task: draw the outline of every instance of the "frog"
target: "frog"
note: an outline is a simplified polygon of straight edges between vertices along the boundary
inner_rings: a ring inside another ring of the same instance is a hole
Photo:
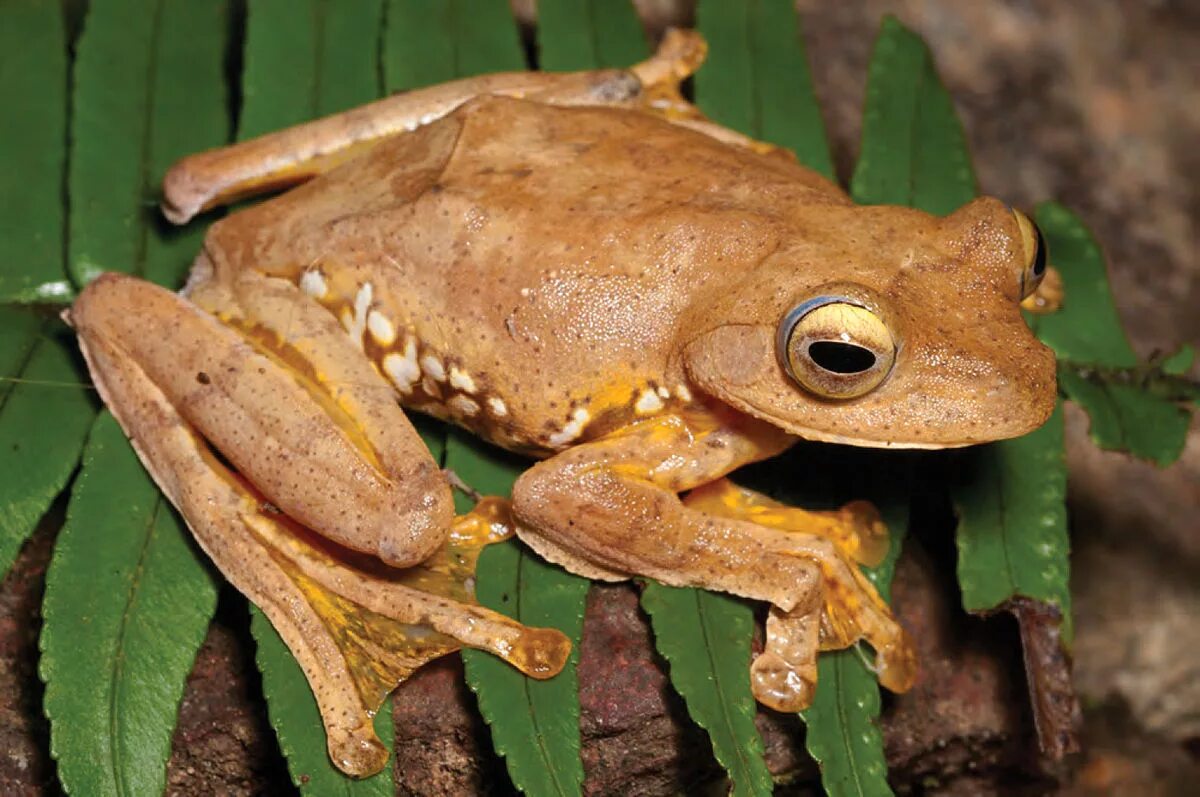
[[[952,449],[1026,434],[1048,419],[1056,400],[1054,356],[1031,333],[1020,313],[1048,270],[1045,241],[1029,217],[995,198],[979,198],[943,218],[905,207],[855,205],[836,183],[803,166],[788,152],[714,123],[684,97],[681,83],[704,62],[706,44],[696,32],[674,30],[648,60],[625,69],[485,75],[392,96],[352,110],[182,159],[164,177],[162,212],[174,224],[261,193],[277,195],[215,220],[180,293],[120,273],[106,273],[87,285],[67,313],[99,393],[145,466],[221,573],[265,614],[300,664],[317,700],[333,764],[356,778],[379,772],[388,758],[371,722],[387,693],[424,663],[464,647],[488,650],[533,678],[551,678],[566,665],[572,643],[557,629],[526,626],[477,603],[473,588],[481,549],[513,535],[546,561],[600,582],[642,579],[718,591],[766,605],[762,644],[747,665],[752,694],[772,710],[799,712],[814,699],[818,653],[866,642],[881,685],[898,693],[912,687],[917,671],[913,643],[861,568],[881,561],[889,541],[877,510],[861,500],[827,512],[787,506],[728,479],[737,468],[781,454],[800,440],[879,448]],[[532,460],[507,497],[484,497],[466,514],[454,513],[454,474],[441,470],[406,413],[431,415]]]

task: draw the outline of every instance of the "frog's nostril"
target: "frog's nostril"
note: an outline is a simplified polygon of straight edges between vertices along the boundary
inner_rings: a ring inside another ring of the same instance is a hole
[[[876,364],[877,358],[873,352],[866,348],[855,344],[838,341],[815,341],[809,344],[807,352],[814,363],[824,369],[834,373],[846,375],[860,373],[868,370]]]

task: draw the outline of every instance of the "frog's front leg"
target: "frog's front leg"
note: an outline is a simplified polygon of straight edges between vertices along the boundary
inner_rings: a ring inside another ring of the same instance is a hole
[[[159,486],[184,516],[202,548],[231,582],[263,610],[300,663],[314,691],[326,729],[330,756],[341,769],[359,777],[379,770],[387,759],[370,720],[388,692],[421,663],[466,645],[490,650],[534,677],[549,677],[564,664],[570,643],[557,631],[526,628],[473,602],[474,562],[482,546],[505,533],[505,508],[486,502],[476,513],[454,520],[446,481],[397,404],[391,390],[328,315],[289,284],[247,272],[228,285],[201,282],[194,294],[216,316],[165,290],[133,278],[107,274],[88,286],[70,312],[96,385]],[[384,565],[375,555],[394,563],[421,564],[401,571]]]
[[[744,417],[721,419],[705,414],[688,417],[673,415],[644,421],[612,435],[568,450],[531,468],[516,484],[513,495],[519,536],[545,557],[585,575],[618,579],[640,574],[670,585],[712,589],[771,603],[766,650],[752,666],[754,692],[760,701],[783,710],[801,709],[811,699],[817,649],[844,647],[862,638],[875,647],[880,683],[898,692],[909,688],[915,674],[911,646],[884,602],[855,564],[853,539],[878,537],[877,520],[852,507],[847,514],[790,512],[726,483],[695,492],[682,502],[677,493],[707,485],[741,465],[779,452],[789,442],[771,427]]]

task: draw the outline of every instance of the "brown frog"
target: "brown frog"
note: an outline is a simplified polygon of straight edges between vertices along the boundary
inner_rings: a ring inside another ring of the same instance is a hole
[[[904,691],[915,674],[911,645],[857,564],[877,561],[887,544],[878,515],[860,501],[835,512],[808,512],[779,505],[723,478],[739,466],[778,454],[800,438],[876,447],[949,448],[1024,434],[1045,421],[1055,402],[1054,358],[1029,332],[1018,309],[1046,269],[1044,245],[1030,220],[993,199],[978,199],[944,219],[901,207],[862,207],[786,154],[707,121],[679,94],[679,83],[703,60],[703,41],[676,31],[652,59],[629,70],[492,75],[399,95],[346,113],[183,160],[166,177],[164,211],[176,223],[236,198],[303,183],[287,193],[214,222],[181,296],[127,276],[105,275],[88,286],[69,313],[98,388],[148,468],[222,572],[266,613],[301,663],[318,699],[335,764],[355,776],[379,770],[386,758],[369,721],[388,690],[424,661],[464,645],[490,650],[533,676],[549,677],[563,667],[570,644],[556,630],[528,628],[475,604],[471,585],[479,547],[514,532],[542,557],[589,578],[616,580],[638,575],[769,602],[765,647],[749,668],[755,696],[781,711],[803,708],[814,694],[817,651],[868,641],[883,686]],[[542,459],[516,482],[511,502],[486,498],[470,514],[455,518],[449,483],[399,406],[457,423],[495,444]]]

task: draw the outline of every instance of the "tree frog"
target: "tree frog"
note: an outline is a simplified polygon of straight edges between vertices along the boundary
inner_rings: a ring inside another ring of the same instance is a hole
[[[838,187],[779,150],[712,123],[682,97],[679,83],[703,61],[705,43],[694,33],[672,32],[654,57],[627,70],[490,75],[402,94],[338,115],[184,159],[165,177],[163,210],[175,223],[232,200],[285,187],[292,189],[213,223],[180,295],[128,276],[107,273],[88,286],[68,313],[99,391],[151,473],[221,571],[267,615],[303,667],[318,700],[333,762],[353,776],[378,771],[387,759],[370,721],[387,692],[421,663],[462,646],[487,649],[534,677],[550,677],[565,664],[570,642],[554,629],[527,628],[474,602],[475,559],[482,545],[514,533],[543,558],[595,580],[642,577],[729,593],[769,604],[763,649],[748,666],[753,692],[767,706],[795,712],[813,698],[818,651],[867,641],[883,686],[904,691],[915,678],[913,647],[857,564],[877,561],[888,543],[878,515],[862,501],[828,513],[789,508],[727,481],[731,470],[780,453],[801,438],[862,446],[944,448],[1022,435],[1045,421],[1055,402],[1055,358],[1029,331],[1018,309],[1046,271],[1046,250],[1032,221],[993,198],[978,199],[943,219],[907,208],[855,206]],[[404,412],[428,413],[539,461],[518,479],[509,501],[490,497],[456,518],[449,484]]]

